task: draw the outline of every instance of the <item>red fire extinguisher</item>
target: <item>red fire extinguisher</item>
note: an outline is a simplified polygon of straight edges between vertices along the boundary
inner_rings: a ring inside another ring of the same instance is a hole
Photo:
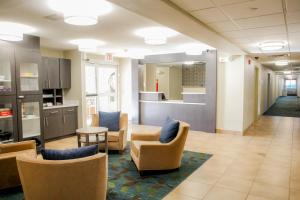
[[[156,79],[156,92],[158,92],[158,79]]]

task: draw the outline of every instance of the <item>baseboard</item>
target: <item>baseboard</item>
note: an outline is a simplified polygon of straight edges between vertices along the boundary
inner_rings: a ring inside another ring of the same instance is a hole
[[[239,135],[243,135],[243,132],[241,131],[236,131],[228,130],[216,129],[216,133],[219,134],[228,134]]]

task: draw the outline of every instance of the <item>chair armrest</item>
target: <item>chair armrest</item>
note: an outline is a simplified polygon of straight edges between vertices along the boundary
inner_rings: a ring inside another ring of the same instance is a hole
[[[131,136],[131,140],[135,140],[150,141],[158,141],[160,137],[160,131],[155,131],[157,132],[148,133],[144,132],[146,133],[132,133]]]
[[[3,144],[0,146],[0,154],[14,152],[26,150],[31,149],[36,149],[36,142],[33,140],[29,140],[31,141],[24,141],[15,143]]]

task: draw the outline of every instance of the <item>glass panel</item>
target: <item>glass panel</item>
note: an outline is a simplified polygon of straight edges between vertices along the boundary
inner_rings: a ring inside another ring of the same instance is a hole
[[[12,104],[8,103],[6,104],[0,104],[0,143],[4,143],[6,142],[13,141],[13,126],[14,128],[13,121],[13,115]]]
[[[96,67],[94,66],[88,66],[90,65],[86,66],[86,73],[85,71],[86,75],[86,93],[87,95],[91,94],[95,94],[97,93],[96,82]]]
[[[39,102],[24,102],[26,103],[22,103],[22,126],[23,138],[33,137],[35,136],[39,136],[41,135],[40,120],[39,106]]]
[[[9,60],[0,60],[0,92],[10,92],[12,90],[11,79],[11,65]]]
[[[90,97],[86,97],[87,113],[87,117],[86,122],[88,126],[91,126],[92,122],[92,114],[96,114],[97,112],[97,96],[88,96]]]
[[[38,91],[39,89],[39,85],[38,68],[38,64],[34,63],[24,63],[20,64],[20,83],[21,91]]]
[[[117,79],[116,75],[117,71],[116,68],[112,68],[108,67],[107,68],[103,67],[104,68],[99,68],[97,69],[98,83],[97,85],[99,97],[98,100],[98,108],[102,111],[106,111],[108,112],[117,110]]]

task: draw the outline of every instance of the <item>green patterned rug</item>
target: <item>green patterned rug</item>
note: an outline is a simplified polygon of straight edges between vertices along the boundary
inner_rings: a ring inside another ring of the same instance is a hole
[[[198,168],[206,161],[212,156],[208,154],[206,154],[188,151],[184,151],[181,168],[179,170],[167,173],[162,174],[158,174],[146,175],[142,177],[139,174],[134,164],[131,160],[128,148],[122,155],[116,154],[109,154],[109,163],[108,170],[109,168],[108,196],[107,200],[157,200],[161,199],[190,175],[194,171]],[[23,200],[23,195],[21,191],[17,190],[12,190],[4,194],[0,194],[0,200]]]

